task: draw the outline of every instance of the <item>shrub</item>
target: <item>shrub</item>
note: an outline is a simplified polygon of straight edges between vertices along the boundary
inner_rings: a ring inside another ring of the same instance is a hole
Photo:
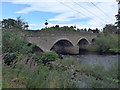
[[[27,40],[22,37],[17,36],[16,34],[8,31],[3,31],[2,37],[3,35],[2,40],[3,38],[2,42],[3,40],[2,49],[3,52],[1,53],[8,53],[3,59],[6,64],[10,65],[11,62],[14,62],[12,61],[16,58],[14,57],[21,55],[19,54],[25,55],[29,55],[30,57],[32,53],[32,49],[33,45],[29,46],[28,47],[28,43]]]
[[[4,63],[8,65],[12,65],[13,62],[16,57],[16,54],[14,53],[10,53],[4,56],[6,57],[2,58],[4,59]]]
[[[95,49],[100,52],[111,52],[118,53],[119,52],[120,54],[120,50],[118,46],[119,46],[119,40],[118,42],[119,38],[118,40],[118,35],[114,34],[104,35],[105,34],[100,34],[98,38],[97,37],[94,43],[93,43],[91,48],[94,49]],[[92,48],[93,47],[95,48]]]
[[[43,63],[46,63],[50,61],[54,61],[58,58],[58,54],[54,52],[47,52],[43,53],[43,55],[41,57],[41,61],[42,59]]]
[[[59,62],[64,65],[67,66],[75,65],[76,66],[80,65],[80,62],[75,59],[76,58],[70,57],[62,60],[57,60],[57,62]]]
[[[3,41],[2,39],[3,42],[2,47],[3,53],[9,52],[10,53],[16,52],[16,53],[20,54],[20,53],[24,54],[28,54],[32,52],[32,47],[34,46],[30,45],[32,46],[28,46],[28,43],[26,39],[22,37],[17,36],[17,34],[7,31],[5,33],[3,30],[3,36],[2,34],[3,38],[2,36]]]

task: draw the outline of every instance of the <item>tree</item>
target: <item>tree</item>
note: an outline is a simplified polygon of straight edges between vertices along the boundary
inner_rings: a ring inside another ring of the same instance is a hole
[[[87,31],[86,27],[84,30],[85,31]]]
[[[13,19],[9,18],[7,19],[3,19],[2,24],[2,28],[9,29],[17,27],[16,26],[17,21]]]
[[[57,28],[59,28],[59,25],[54,26]]]
[[[70,28],[75,28],[72,26],[70,26]]]
[[[88,32],[92,32],[92,28],[91,30],[89,27]]]
[[[23,21],[24,20],[20,18],[22,17],[17,17],[16,21],[15,19],[7,18],[9,19],[3,19],[2,22],[2,28],[5,29],[28,29],[29,25],[28,27],[28,23]]]
[[[92,30],[93,33],[99,33],[100,32],[98,28],[94,29],[96,30]]]
[[[117,27],[116,26],[111,24],[107,24],[103,29],[103,33],[106,34],[110,34],[117,33]]]

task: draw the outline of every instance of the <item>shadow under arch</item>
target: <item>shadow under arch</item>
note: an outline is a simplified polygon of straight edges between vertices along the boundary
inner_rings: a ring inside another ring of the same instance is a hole
[[[91,41],[91,43],[94,43],[96,40],[94,37]]]
[[[87,39],[83,38],[82,38],[78,41],[77,45],[79,46],[79,53],[86,51],[86,50],[90,44],[90,43]]]
[[[42,50],[39,46],[35,45],[31,44],[33,43],[28,43],[28,47],[29,46],[33,45],[32,49],[32,53],[36,53],[34,54],[39,55],[44,52],[43,49]]]
[[[50,50],[53,51],[54,51],[61,54],[67,54],[70,53],[66,50],[69,49],[69,48],[74,46],[70,40],[64,39],[60,39],[55,42]]]

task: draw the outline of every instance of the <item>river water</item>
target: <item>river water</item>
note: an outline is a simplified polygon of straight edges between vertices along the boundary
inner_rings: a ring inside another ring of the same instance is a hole
[[[112,66],[113,65],[115,64],[113,63],[118,63],[119,55],[107,55],[93,54],[83,54],[79,55],[63,55],[63,58],[67,58],[72,56],[73,57],[80,61],[80,64],[83,64],[87,65],[88,64],[93,65],[97,64],[102,65],[106,68],[108,68]]]

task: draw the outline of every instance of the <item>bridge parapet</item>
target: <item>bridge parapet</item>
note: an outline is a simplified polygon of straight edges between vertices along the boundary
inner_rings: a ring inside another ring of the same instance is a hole
[[[24,32],[27,33],[28,36],[33,37],[47,36],[71,36],[75,35],[79,36],[77,35],[88,36],[93,36],[98,35],[96,33],[84,32],[77,32],[76,30],[76,32],[62,31],[39,31],[41,30],[34,31],[36,30],[32,31],[34,30],[30,31],[32,30],[28,30]]]

